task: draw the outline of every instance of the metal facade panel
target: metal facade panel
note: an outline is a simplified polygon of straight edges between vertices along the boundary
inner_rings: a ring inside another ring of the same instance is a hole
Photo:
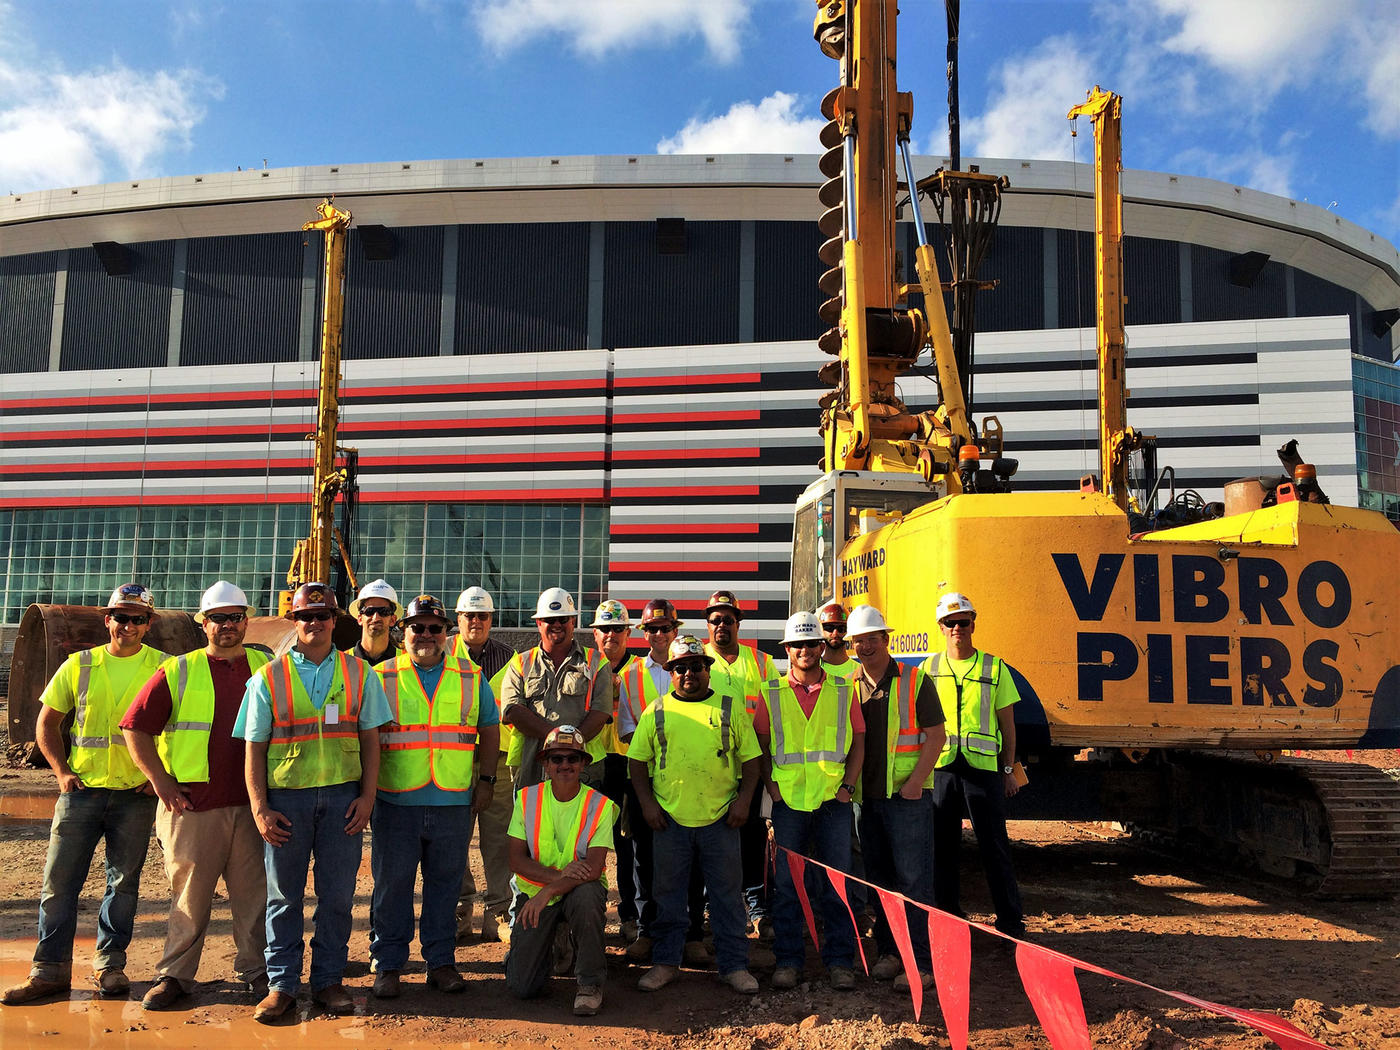
[[[0,258],[0,373],[47,371],[55,287],[55,274],[61,260],[61,253],[56,251]]]
[[[608,222],[605,231],[605,280],[604,345],[608,348],[674,346],[733,343],[738,335],[739,253],[739,222],[686,222],[686,251],[682,254],[659,254],[655,222]]]
[[[459,355],[483,355],[580,349],[588,346],[589,224],[584,222],[514,223],[466,225],[453,228],[459,240],[457,277],[455,351]]]
[[[1180,320],[1180,250],[1177,242],[1129,236],[1124,238],[1124,285],[1127,302],[1124,309],[1125,324],[1156,324],[1173,323]]]
[[[1032,227],[1003,226],[997,229],[978,274],[978,279],[999,281],[997,288],[977,294],[975,307],[976,327],[979,332],[1033,330],[1041,327],[1044,319],[1044,251],[1043,230]]]
[[[1200,245],[1192,245],[1192,267],[1193,319],[1204,322],[1284,317],[1287,311],[1283,265],[1272,259],[1265,264],[1251,288],[1238,287],[1230,283],[1230,267],[1234,253]]]
[[[441,318],[443,226],[430,226],[392,229],[396,249],[391,259],[370,261],[365,258],[361,233],[358,228],[351,228],[347,262],[343,356],[347,360],[373,360],[430,356],[438,353]]]
[[[1059,328],[1092,328],[1096,325],[1095,290],[1095,253],[1093,232],[1060,229],[1057,235]]]
[[[166,365],[169,340],[169,315],[172,291],[173,242],[164,241],[125,245],[133,260],[132,272],[122,276],[108,276],[92,247],[70,249],[60,364],[62,370],[101,368],[155,367]]]
[[[817,281],[825,268],[816,254],[823,239],[815,222],[783,222],[757,221],[755,225],[754,312],[754,337],[757,342],[816,339],[824,328],[816,313],[823,298]]]
[[[296,361],[302,260],[304,233],[288,233],[193,239],[188,242],[184,294],[184,312],[180,351],[182,365],[237,364]]]

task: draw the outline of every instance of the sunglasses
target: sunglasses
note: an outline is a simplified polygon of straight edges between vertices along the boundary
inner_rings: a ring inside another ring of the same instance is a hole
[[[446,628],[443,624],[435,623],[424,623],[414,622],[406,625],[406,630],[419,634],[427,633],[433,635],[439,635],[444,633]]]
[[[824,644],[820,641],[810,640],[808,641],[797,641],[784,643],[786,648],[793,649],[809,649],[821,647]]]
[[[630,627],[619,625],[598,627],[594,629],[606,634],[617,634],[624,633],[630,630]]]
[[[708,670],[708,665],[702,661],[693,661],[689,662],[674,664],[671,670],[678,675],[697,674],[704,672]]]
[[[539,617],[536,622],[546,624],[564,624],[572,621],[574,617]]]
[[[384,618],[389,618],[394,615],[394,611],[392,607],[383,606],[365,607],[361,606],[361,615],[368,619],[377,617]]]
[[[242,613],[210,613],[205,616],[205,621],[211,621],[218,625],[242,623],[246,618],[246,614]]]
[[[310,612],[304,611],[293,614],[297,621],[304,623],[330,621],[335,615],[329,611]]]
[[[972,619],[959,619],[957,620],[946,620],[942,621],[942,626],[948,630],[963,629],[970,629],[973,623]]]
[[[834,622],[821,625],[824,632],[837,632],[844,633],[848,625],[844,622]]]
[[[727,616],[725,617],[717,617],[708,619],[708,623],[713,626],[732,626],[738,623],[736,618]]]
[[[581,764],[584,759],[583,755],[576,753],[571,753],[567,754],[552,754],[546,757],[548,764],[552,766],[569,765]]]
[[[642,626],[642,630],[646,633],[669,633],[677,629],[674,624],[650,624]]]
[[[470,621],[475,620],[489,620],[493,614],[485,612],[467,612],[459,614]]]
[[[138,625],[146,625],[149,621],[149,616],[142,614],[129,614],[117,612],[109,613],[110,618],[121,625],[126,625],[131,624]]]

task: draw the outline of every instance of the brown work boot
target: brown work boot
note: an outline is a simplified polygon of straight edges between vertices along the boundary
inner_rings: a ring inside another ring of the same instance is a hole
[[[467,985],[455,967],[451,965],[443,965],[429,970],[427,974],[427,984],[440,992],[449,993],[457,993],[463,991]]]
[[[376,998],[385,999],[398,998],[401,993],[400,970],[386,970],[379,972],[376,976],[372,986],[372,993]]]
[[[327,1013],[336,1016],[345,1016],[354,1012],[354,1002],[343,984],[337,983],[320,989],[313,992],[313,1000],[322,1006]]]
[[[631,961],[637,963],[647,963],[651,961],[653,946],[653,939],[642,934],[625,949],[625,955]]]
[[[672,965],[658,964],[652,966],[641,978],[638,983],[638,988],[643,991],[656,991],[673,982],[679,975],[679,968]]]
[[[3,1005],[11,1006],[33,1003],[53,996],[70,993],[71,988],[71,979],[65,979],[54,981],[31,975],[22,983],[6,990],[0,1000]]]
[[[122,969],[118,967],[109,967],[98,972],[95,977],[100,996],[104,998],[126,997],[130,992],[130,981]]]
[[[577,990],[573,1005],[573,1015],[578,1016],[594,1016],[599,1012],[603,999],[601,988],[595,985],[580,985]]]
[[[141,1005],[144,1010],[157,1011],[169,1009],[179,1000],[187,995],[178,980],[173,977],[167,975],[159,977],[142,999]]]
[[[264,1024],[273,1024],[279,1021],[290,1013],[294,1014],[296,1000],[294,996],[273,989],[256,1006],[253,1014],[254,1020]]]

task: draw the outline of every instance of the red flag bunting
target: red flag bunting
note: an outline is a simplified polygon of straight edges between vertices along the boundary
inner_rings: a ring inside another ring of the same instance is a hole
[[[1023,985],[1038,1018],[1054,1050],[1090,1050],[1091,1044],[1082,999],[1075,975],[1074,964],[1067,957],[1025,942],[1016,942],[1016,961]]]
[[[857,922],[847,895],[845,874],[835,869],[827,868],[827,874],[834,890],[845,907],[850,918],[855,935],[855,940],[864,972],[869,975],[869,966],[864,951],[863,942],[859,934],[859,926]]]
[[[805,858],[789,849],[787,853],[787,863],[801,907],[811,934],[813,945],[819,947],[818,937],[810,901],[805,887]]]
[[[966,1050],[968,1043],[970,963],[970,930],[968,925],[954,916],[940,910],[930,910],[928,916],[928,933],[938,999],[953,1050]]]
[[[875,887],[907,976],[909,980],[916,1021],[921,1017],[923,984],[913,955],[904,904],[907,898],[881,887]]]

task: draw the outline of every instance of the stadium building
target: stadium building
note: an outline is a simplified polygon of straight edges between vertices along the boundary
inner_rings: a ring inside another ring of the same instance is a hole
[[[539,590],[562,583],[588,608],[610,595],[632,606],[667,595],[695,626],[705,597],[719,585],[737,590],[760,636],[772,640],[785,616],[792,502],[818,468],[819,271],[815,156],[635,156],[424,162],[225,172],[0,197],[0,617],[14,626],[30,602],[94,604],[129,577],[149,583],[163,607],[190,608],[213,578],[235,580],[265,609],[274,605],[295,540],[307,534],[323,244],[300,230],[325,195],[354,214],[346,291],[341,442],[360,455],[355,552],[360,575],[450,597],[472,582],[493,591],[503,626],[526,624]],[[1331,498],[1400,516],[1400,380],[1394,324],[1400,313],[1400,254],[1385,240],[1320,208],[1212,180],[1133,170],[1124,174],[1130,423],[1159,439],[1162,462],[1175,465],[1176,487],[1215,500],[1228,479],[1280,471],[1274,449],[1295,436]],[[1000,284],[980,297],[973,416],[1001,419],[1022,488],[1066,489],[1097,468],[1091,168],[1070,163],[984,160],[979,166],[1012,179],[983,276]],[[903,382],[905,400],[926,407],[937,389],[927,374]]]

